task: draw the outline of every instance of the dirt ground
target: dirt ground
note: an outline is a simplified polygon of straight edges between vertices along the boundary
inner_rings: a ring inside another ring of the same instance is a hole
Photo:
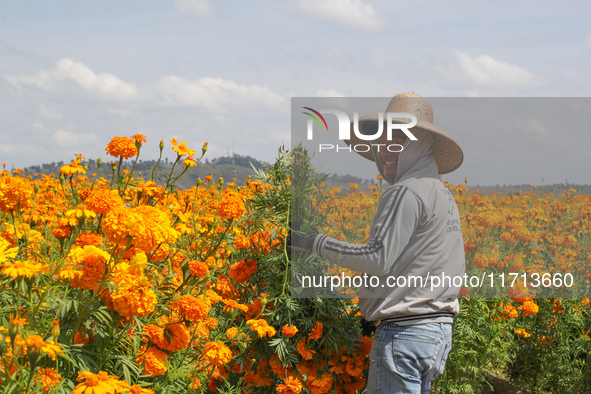
[[[496,375],[491,373],[489,376],[489,381],[493,387],[492,389],[486,385],[480,393],[483,394],[501,393],[506,394],[526,394],[528,392],[515,386],[508,381]]]

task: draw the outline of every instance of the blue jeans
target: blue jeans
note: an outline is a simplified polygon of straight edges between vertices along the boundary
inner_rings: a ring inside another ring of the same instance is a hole
[[[396,393],[429,393],[431,383],[435,378],[443,373],[446,361],[451,348],[452,334],[452,325],[445,323],[432,323],[407,326],[398,326],[391,323],[382,322],[376,330],[370,357],[370,365],[366,391],[369,394]]]

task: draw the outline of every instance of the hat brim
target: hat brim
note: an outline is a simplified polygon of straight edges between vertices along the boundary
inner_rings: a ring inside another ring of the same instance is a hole
[[[416,129],[421,129],[429,132],[435,137],[435,143],[432,154],[438,166],[439,175],[452,172],[461,166],[464,158],[463,151],[455,140],[448,133],[431,123],[418,120],[417,125],[409,130],[412,131]],[[365,149],[355,150],[355,145],[360,145],[367,146],[368,142],[360,139],[356,135],[353,130],[353,123],[350,124],[351,130],[351,139],[343,141],[353,148],[356,152],[368,160],[375,161],[372,150],[364,151]],[[377,122],[383,119],[377,114],[372,114],[359,118],[359,130],[363,131],[365,122]],[[409,119],[403,118],[393,118],[393,123],[408,123]]]

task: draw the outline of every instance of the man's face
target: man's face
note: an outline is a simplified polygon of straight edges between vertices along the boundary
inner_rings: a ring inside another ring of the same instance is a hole
[[[375,142],[379,144],[384,144],[379,146],[379,150],[377,154],[378,160],[379,160],[383,170],[383,176],[390,182],[394,183],[396,177],[401,147],[405,142],[407,138],[405,134],[400,130],[393,130],[392,135],[392,140],[388,141],[386,133],[385,131],[380,138]],[[392,146],[388,149],[391,144]]]

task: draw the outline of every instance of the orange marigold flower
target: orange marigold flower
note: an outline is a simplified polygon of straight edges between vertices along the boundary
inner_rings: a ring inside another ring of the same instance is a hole
[[[297,343],[296,347],[298,351],[304,360],[311,360],[316,352],[316,351],[312,350],[308,348],[309,344],[309,338],[306,342],[305,338],[303,338]]]
[[[203,353],[208,361],[212,364],[216,366],[220,367],[225,364],[229,363],[232,357],[232,353],[230,349],[225,345],[223,341],[219,341],[213,342],[209,342],[204,346]]]
[[[42,387],[42,392],[46,393],[52,390],[63,378],[55,369],[51,368],[43,368],[36,372],[35,379],[35,383]]]
[[[111,296],[114,309],[120,314],[127,317],[136,316],[143,317],[154,311],[157,300],[155,292],[151,289],[151,285],[148,279],[141,275],[135,282],[124,284],[118,288],[116,292]]]
[[[308,388],[312,394],[321,394],[328,393],[334,382],[333,377],[327,373],[323,373],[319,379],[316,375],[309,376],[307,383]]]
[[[133,156],[137,155],[137,151],[134,140],[128,137],[113,137],[112,139],[106,147],[106,152],[110,155],[114,157],[123,157],[124,159],[128,159]]]
[[[66,238],[70,236],[71,234],[71,230],[69,227],[65,226],[58,226],[54,228],[52,232],[54,237],[58,239]]]
[[[140,144],[140,145],[145,142],[147,142],[147,138],[142,134],[135,134],[130,137],[132,139],[133,139],[136,144]]]
[[[185,348],[190,344],[190,333],[188,329],[184,324],[179,322],[170,324],[166,324],[166,318],[164,327],[157,326],[153,324],[150,324],[144,327],[144,332],[155,345],[164,350],[175,351]]]
[[[311,331],[309,335],[310,338],[316,340],[321,338],[322,336],[323,327],[322,323],[318,322],[316,322],[316,324],[314,328]]]
[[[191,274],[200,278],[204,278],[208,272],[209,267],[206,263],[196,260],[191,260],[186,264],[188,264]]]
[[[284,325],[282,329],[282,335],[284,335],[286,337],[293,337],[298,331],[297,327],[292,325]]]
[[[225,307],[223,308],[224,312],[228,312],[231,313],[235,310],[237,309],[243,312],[248,312],[248,306],[243,304],[239,304],[236,300],[232,299],[226,300],[228,299],[222,299],[221,302],[225,304]]]
[[[301,393],[302,389],[302,383],[296,378],[291,376],[284,379],[284,384],[279,384],[276,389],[278,394],[297,394]]]
[[[168,366],[168,355],[164,352],[160,350],[156,347],[150,347],[145,353],[139,356],[136,360],[139,364],[144,363],[143,373],[151,375],[153,377],[164,375],[166,373]]]
[[[234,191],[230,190],[224,190],[222,198],[218,206],[218,214],[224,219],[238,219],[244,214],[245,210],[245,205],[241,195]]]
[[[539,309],[538,305],[536,304],[532,301],[525,301],[518,309],[522,310],[525,317],[532,315],[534,315],[538,313]]]
[[[276,329],[271,326],[269,326],[266,320],[262,319],[256,320],[252,319],[245,322],[250,326],[251,330],[256,331],[259,337],[263,337],[267,335],[270,337],[274,336],[276,333]]]
[[[84,201],[86,206],[92,211],[97,214],[106,214],[115,208],[123,207],[123,202],[117,191],[106,188],[97,188],[92,191],[86,198]]]
[[[230,277],[237,282],[245,282],[256,272],[257,268],[257,264],[256,260],[250,260],[246,261],[242,260],[234,264],[230,267],[229,274]]]
[[[192,322],[199,322],[205,319],[209,313],[210,307],[205,301],[194,296],[189,294],[187,294],[182,296],[178,302],[179,312],[181,316],[188,320]]]
[[[107,278],[104,276],[108,275],[108,264],[111,259],[110,254],[92,245],[88,245],[80,248],[73,248],[68,256],[69,260],[73,262],[82,272],[80,280],[80,287],[97,291],[101,282],[106,282]]]
[[[149,253],[157,249],[162,249],[162,246],[174,243],[180,234],[172,227],[170,215],[156,207],[142,205],[135,208],[121,208],[111,210],[104,218],[102,225],[102,229],[108,240],[113,243],[121,246],[126,247],[131,238],[131,246],[136,247],[147,253]]]
[[[238,328],[236,327],[230,327],[226,332],[226,336],[228,340],[231,340],[235,338],[238,334]]]
[[[245,249],[250,248],[251,244],[249,238],[242,234],[240,234],[235,237],[233,244],[236,249]]]
[[[88,245],[92,245],[98,247],[102,246],[104,242],[104,238],[100,234],[94,233],[82,233],[76,237],[76,239],[75,244],[82,247]]]

